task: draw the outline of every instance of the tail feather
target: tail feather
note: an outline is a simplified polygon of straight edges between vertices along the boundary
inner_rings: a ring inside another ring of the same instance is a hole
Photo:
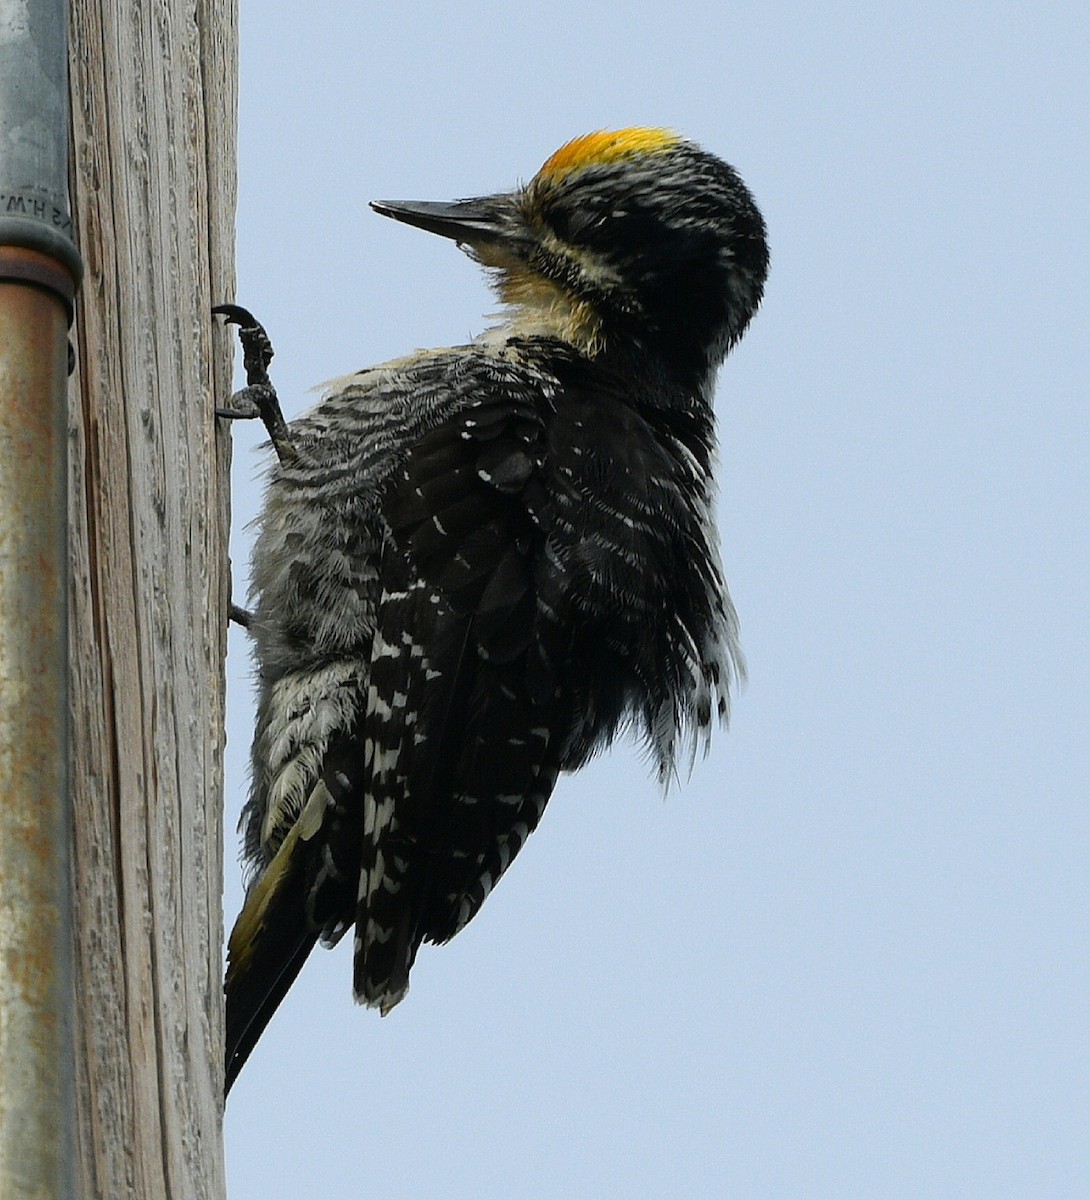
[[[318,939],[319,932],[308,912],[310,841],[321,827],[326,790],[319,785],[275,856],[253,885],[229,937],[226,979],[225,1095],[229,1090]]]
[[[227,991],[227,1031],[225,1055],[225,1096],[227,1095],[276,1010],[290,988],[315,944],[318,935],[309,933],[293,941],[282,940],[277,945],[275,955],[266,953],[261,956],[264,960],[242,979],[233,990],[229,984]]]

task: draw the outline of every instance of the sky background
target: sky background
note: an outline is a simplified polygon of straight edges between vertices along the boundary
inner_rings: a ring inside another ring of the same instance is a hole
[[[477,268],[450,243],[370,214],[368,199],[461,198],[525,182],[560,143],[598,127],[673,126],[737,166],[769,223],[772,265],[765,305],[719,377],[720,527],[750,675],[731,724],[687,782],[664,799],[629,743],[559,785],[541,826],[476,920],[449,947],[421,949],[409,998],[386,1020],[351,1003],[349,945],[314,955],[235,1086],[225,1118],[231,1200],[306,1196],[492,1198],[1078,1197],[1090,1195],[1090,700],[1088,152],[1090,6],[914,2],[888,11],[862,4],[572,4],[256,5],[243,1],[237,299],[265,321],[277,350],[272,372],[289,417],[303,410],[320,381],[424,346],[461,343],[482,330],[494,305]],[[244,797],[253,708],[245,636],[231,640],[226,913],[241,901],[234,823]],[[244,593],[250,519],[260,498],[259,431],[235,426],[235,592]]]

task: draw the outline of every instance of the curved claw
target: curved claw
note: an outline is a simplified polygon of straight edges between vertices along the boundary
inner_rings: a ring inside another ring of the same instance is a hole
[[[249,310],[234,304],[214,305],[211,310],[213,314],[224,316],[228,324],[232,323],[241,326],[260,326],[260,324]]]
[[[228,324],[236,324],[239,328],[239,338],[244,354],[244,367],[246,371],[248,385],[269,384],[267,369],[274,355],[270,339],[265,329],[249,310],[235,304],[225,304],[212,307],[211,313],[224,316]]]
[[[212,313],[223,316],[228,323],[239,326],[239,339],[243,349],[247,386],[231,398],[232,409],[217,409],[218,415],[232,419],[258,415],[266,427],[280,461],[290,461],[296,457],[296,451],[281,411],[277,395],[266,370],[274,355],[272,345],[265,329],[249,310],[235,304],[224,304],[212,307]]]

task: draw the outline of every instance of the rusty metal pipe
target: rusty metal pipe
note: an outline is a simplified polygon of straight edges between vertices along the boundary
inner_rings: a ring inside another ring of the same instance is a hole
[[[69,865],[70,818],[67,794],[67,602],[65,404],[67,314],[60,298],[40,286],[0,281],[0,1200],[74,1196],[74,1092],[73,999]]]
[[[68,748],[66,422],[67,334],[80,267],[67,207],[67,81],[66,8],[64,0],[0,0],[0,1200],[74,1197],[75,1085]]]

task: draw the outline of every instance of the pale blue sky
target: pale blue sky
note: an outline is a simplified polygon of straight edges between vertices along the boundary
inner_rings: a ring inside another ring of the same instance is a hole
[[[409,998],[385,1021],[351,1004],[349,947],[315,954],[233,1090],[226,1123],[231,1200],[306,1196],[492,1198],[1078,1197],[1090,1194],[1090,636],[1087,138],[1090,11],[1084,4],[919,3],[886,12],[864,5],[682,3],[666,8],[598,4],[343,6],[243,4],[238,299],[265,320],[277,350],[273,373],[290,416],[320,380],[426,345],[458,343],[481,331],[492,302],[476,268],[449,243],[370,214],[369,198],[455,198],[513,185],[570,136],[607,126],[669,124],[734,163],[752,188],[768,221],[773,263],[765,306],[720,376],[721,531],[751,675],[730,731],[665,802],[629,744],[558,787],[541,827],[476,920],[449,947],[422,949]],[[232,635],[227,827],[244,799],[252,709],[243,635]],[[235,429],[236,589],[244,590],[247,520],[258,501],[256,430]],[[228,838],[228,917],[240,903],[234,836]]]

